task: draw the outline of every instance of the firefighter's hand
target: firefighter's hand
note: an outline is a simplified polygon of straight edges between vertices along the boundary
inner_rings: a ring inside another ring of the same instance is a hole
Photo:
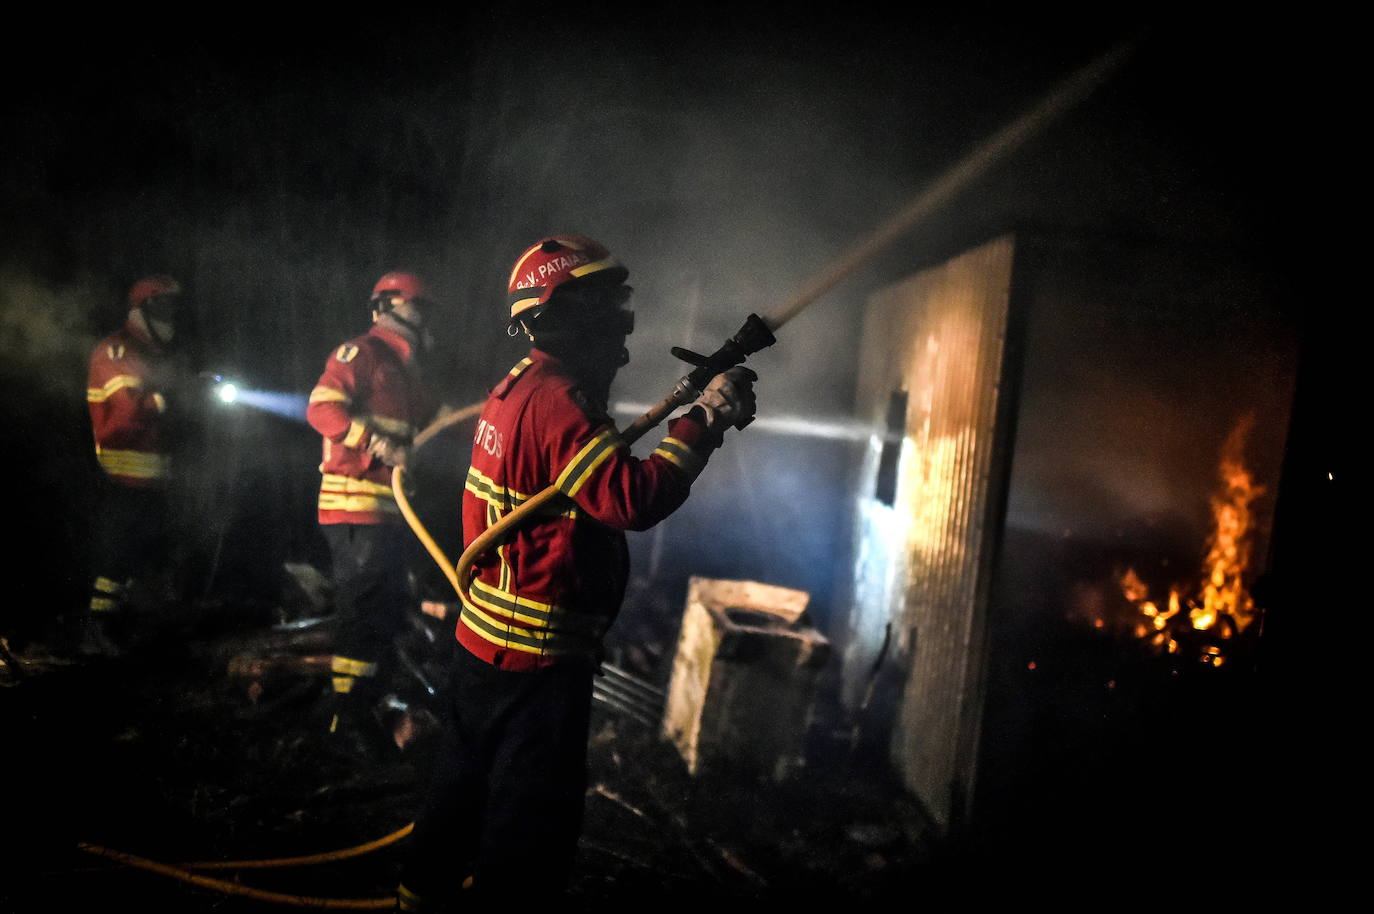
[[[755,395],[752,386],[757,377],[755,372],[742,366],[736,366],[712,378],[693,405],[700,408],[705,415],[707,428],[719,433],[731,426],[742,428],[753,419],[756,409]]]
[[[389,466],[404,468],[407,461],[409,448],[407,444],[399,439],[383,434],[374,432],[367,446],[367,452]]]

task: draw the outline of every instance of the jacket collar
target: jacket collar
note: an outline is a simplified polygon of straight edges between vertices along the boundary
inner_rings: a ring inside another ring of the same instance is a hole
[[[373,324],[368,333],[382,340],[390,348],[406,363],[410,362],[414,353],[414,341],[406,334],[379,321]]]

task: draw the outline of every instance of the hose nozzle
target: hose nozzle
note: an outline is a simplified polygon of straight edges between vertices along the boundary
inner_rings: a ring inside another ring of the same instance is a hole
[[[705,356],[680,347],[672,347],[670,351],[673,356],[697,367],[687,376],[686,381],[698,392],[704,389],[707,383],[718,374],[745,361],[748,356],[775,343],[777,339],[764,320],[756,314],[751,313],[739,331],[710,356]]]

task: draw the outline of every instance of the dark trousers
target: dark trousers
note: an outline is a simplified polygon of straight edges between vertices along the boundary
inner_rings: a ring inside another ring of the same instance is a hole
[[[406,528],[395,525],[329,524],[321,526],[332,557],[337,625],[335,656],[362,665],[383,665],[391,656],[395,640],[404,622],[409,600],[406,572]],[[363,669],[344,665],[335,672],[352,676],[360,692],[371,692],[378,673],[349,673],[348,669]],[[336,691],[344,691],[336,677]]]
[[[124,609],[125,586],[130,579],[151,574],[159,569],[168,547],[168,496],[162,487],[138,487],[121,484],[107,479],[102,487],[100,511],[96,525],[95,570],[91,607],[93,611],[118,612]]]
[[[454,896],[462,882],[471,875],[473,888],[464,895],[476,901],[503,902],[554,895],[565,889],[581,828],[586,784],[586,763],[593,669],[585,662],[569,662],[536,672],[513,672],[488,665],[460,647],[456,652],[444,700],[444,732],[411,840],[411,855],[402,873],[402,886],[426,899]]]

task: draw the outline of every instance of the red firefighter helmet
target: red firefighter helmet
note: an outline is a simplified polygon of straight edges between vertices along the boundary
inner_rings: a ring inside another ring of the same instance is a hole
[[[428,286],[417,274],[404,271],[391,271],[382,276],[374,286],[370,302],[374,316],[385,313],[403,302],[411,301],[422,305],[429,302]]]
[[[157,274],[140,279],[134,283],[128,294],[128,302],[131,309],[141,307],[150,299],[165,296],[179,295],[182,291],[180,284],[173,278],[164,274]]]
[[[561,285],[595,275],[608,282],[621,283],[628,277],[628,271],[603,245],[579,235],[561,234],[544,238],[524,251],[516,261],[510,276],[508,288],[511,322],[536,317]]]

